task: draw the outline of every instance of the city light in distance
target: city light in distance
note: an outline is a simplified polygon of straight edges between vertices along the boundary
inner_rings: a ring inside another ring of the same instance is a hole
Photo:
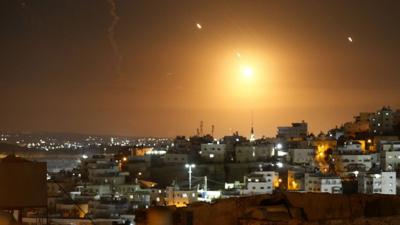
[[[347,38],[350,43],[354,42],[353,41],[352,37],[350,36]]]

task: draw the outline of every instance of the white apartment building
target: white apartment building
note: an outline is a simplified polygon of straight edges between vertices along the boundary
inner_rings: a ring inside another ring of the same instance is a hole
[[[338,151],[344,154],[346,154],[348,152],[359,152],[361,153],[363,151],[361,143],[356,141],[347,141],[349,142],[345,142],[343,146],[338,146]]]
[[[208,143],[206,144],[201,144],[201,149],[200,154],[202,158],[206,161],[211,162],[223,162],[225,158],[226,149],[226,145],[225,144],[213,143]]]
[[[91,162],[87,164],[88,176],[89,182],[92,184],[106,184],[119,185],[124,184],[127,176],[129,176],[129,172],[120,172],[120,168],[118,166],[116,162],[114,162],[107,160],[106,160],[101,159],[94,162]]]
[[[247,145],[240,145],[235,147],[235,157],[237,162],[249,162],[262,161],[272,157],[273,151],[273,145],[259,145],[255,146]]]
[[[399,168],[400,164],[400,151],[382,151],[381,153],[380,151],[381,158],[380,162],[381,168],[382,169],[385,171],[389,171],[396,170]]]
[[[315,154],[315,150],[312,148],[308,148],[306,149],[289,149],[289,154],[291,161],[291,163],[296,164],[311,164],[314,160]]]
[[[247,195],[252,194],[272,194],[275,188],[279,186],[279,176],[278,172],[272,171],[256,171],[244,177],[245,187],[244,191],[243,189],[241,193]]]
[[[371,169],[373,164],[373,158],[371,154],[354,153],[350,153],[346,154],[342,153],[344,154],[335,154],[334,157],[336,170],[339,172],[343,172],[362,171],[367,171]]]
[[[305,176],[305,191],[308,192],[321,192],[334,194],[338,193],[342,193],[342,187],[341,178],[336,176],[332,176],[320,174],[312,174],[306,173]]]
[[[360,173],[357,178],[358,182],[358,192],[360,193],[371,194],[381,194],[396,195],[396,172],[383,172],[379,173]]]
[[[382,151],[400,151],[400,141],[385,141],[383,140],[379,142],[379,150]]]

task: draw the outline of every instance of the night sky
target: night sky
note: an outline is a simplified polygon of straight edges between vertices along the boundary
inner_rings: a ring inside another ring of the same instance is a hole
[[[117,20],[111,13],[112,5],[107,0],[2,0],[0,4],[1,47],[0,60],[0,129],[10,131],[53,131],[140,136],[169,136],[194,134],[202,119],[207,132],[213,123],[218,136],[237,130],[244,135],[249,135],[252,110],[256,135],[274,136],[277,125],[288,125],[294,121],[307,120],[312,131],[319,132],[351,120],[359,111],[374,111],[386,104],[400,108],[400,1],[394,1],[169,1],[115,1]],[[244,67],[253,69],[250,77],[243,76],[242,71]],[[203,29],[196,28],[198,22]]]

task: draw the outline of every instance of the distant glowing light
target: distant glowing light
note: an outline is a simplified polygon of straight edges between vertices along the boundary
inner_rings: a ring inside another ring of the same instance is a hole
[[[241,54],[238,52],[236,52],[236,56],[239,58],[241,58]]]
[[[200,23],[196,23],[196,25],[198,29],[202,29],[202,25]]]
[[[350,37],[347,37],[348,40],[351,44],[353,41],[352,37],[348,36]]]

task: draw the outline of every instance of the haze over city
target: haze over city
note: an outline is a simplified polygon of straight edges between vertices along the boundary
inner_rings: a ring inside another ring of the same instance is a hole
[[[232,131],[249,134],[251,124],[251,111],[254,115],[255,131],[257,135],[273,136],[278,125],[304,120],[309,123],[310,131],[318,132],[350,120],[359,111],[374,111],[383,105],[398,107],[400,77],[399,73],[400,3],[395,2],[355,1],[301,1],[163,1],[159,2],[139,1],[115,1],[115,11],[108,1],[19,1],[0,2],[2,34],[0,38],[2,45],[1,57],[0,98],[3,106],[0,115],[2,129],[8,131],[53,131],[141,136],[174,136],[178,134],[190,135],[195,133],[200,121],[204,121],[205,130],[215,124],[215,135],[221,136]],[[246,77],[246,67],[252,75]]]
[[[322,224],[369,225],[400,225],[400,1],[256,0],[134,0],[2,0],[0,4],[0,182],[0,225],[309,225]]]

